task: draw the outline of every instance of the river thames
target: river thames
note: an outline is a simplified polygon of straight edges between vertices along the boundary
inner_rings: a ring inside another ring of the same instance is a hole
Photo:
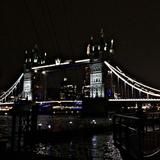
[[[28,146],[26,147],[27,151],[27,152],[31,152],[39,156],[47,156],[56,158],[61,159],[73,159],[86,160],[90,159],[95,160],[122,160],[119,150],[115,147],[113,142],[112,133],[110,130],[107,131],[89,134],[84,132],[81,134],[73,134],[70,136],[66,135],[54,137],[50,140],[39,140],[41,141],[35,143],[32,147]],[[60,128],[66,128],[67,129],[69,127],[74,129],[75,127],[83,125],[104,125],[108,126],[109,121],[105,119],[101,118],[83,118],[72,116],[57,116],[39,115],[38,118],[37,128],[41,130],[52,130],[58,134],[58,130],[60,130]],[[12,117],[9,115],[1,115],[0,118],[0,138],[2,142],[3,140],[7,141],[5,152],[10,146],[11,129],[11,125]]]

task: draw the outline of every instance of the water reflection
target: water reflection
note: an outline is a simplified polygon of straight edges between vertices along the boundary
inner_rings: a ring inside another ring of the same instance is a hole
[[[106,139],[106,140],[104,144],[104,159],[107,160],[122,160],[122,158],[120,152],[114,145],[112,134],[111,134],[107,136]]]
[[[74,137],[70,140],[64,140],[62,143],[62,141],[59,143],[50,143],[46,144],[40,143],[36,144],[35,147],[34,152],[37,154],[45,155],[49,155],[55,157],[64,159],[67,158],[74,159],[78,159],[89,160],[87,159],[98,160],[122,160],[120,153],[117,148],[113,145],[113,141],[112,136],[111,134],[99,134],[95,135],[91,135],[83,136],[85,135]]]
[[[58,158],[65,159],[73,159],[86,160],[90,159],[95,160],[122,160],[118,149],[114,146],[113,142],[112,133],[107,133],[91,135],[83,133],[82,135],[75,135],[72,137],[62,137],[58,139],[53,139],[52,142],[46,143],[47,142],[43,143],[42,142],[38,143],[33,146],[28,146],[28,151],[32,151],[38,155],[46,155]],[[11,117],[6,115],[4,116],[0,116],[0,137],[10,137],[11,129]],[[60,120],[58,118],[54,118],[46,117],[42,116],[44,117],[39,117],[38,122],[39,120],[38,124],[43,124],[42,128],[43,127],[46,126],[46,128],[52,128],[53,121],[55,121],[56,122]],[[79,124],[79,121],[77,119],[73,118],[68,119],[67,117],[66,120],[65,120],[61,118],[59,123],[63,122],[64,124],[68,124],[72,125],[73,128],[75,124]],[[85,120],[85,124],[87,124],[91,122],[90,118],[89,120]],[[96,120],[97,124],[101,121]],[[66,121],[69,122],[73,122],[71,123],[65,123]],[[54,123],[57,124],[58,126],[58,123]]]

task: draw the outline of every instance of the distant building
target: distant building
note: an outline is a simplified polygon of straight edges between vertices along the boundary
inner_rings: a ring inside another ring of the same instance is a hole
[[[88,66],[84,68],[84,82],[82,88],[82,97],[85,98],[89,98],[90,96],[90,69]]]
[[[64,80],[61,85],[60,90],[60,99],[64,99],[68,100],[73,99],[77,99],[77,86],[69,83],[67,79],[68,78],[64,78]]]
[[[89,98],[90,96],[90,85],[85,85],[83,86],[82,87],[82,97],[85,98]]]

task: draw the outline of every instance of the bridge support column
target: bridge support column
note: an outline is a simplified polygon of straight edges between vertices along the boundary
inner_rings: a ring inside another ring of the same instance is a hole
[[[24,99],[31,100],[32,100],[32,75],[31,71],[28,71],[24,73],[24,77],[23,88],[23,94],[22,94]]]
[[[102,64],[100,61],[99,63],[95,63],[90,65],[90,85],[91,87],[90,92],[90,96],[91,98],[100,97],[104,97],[104,86],[102,76],[103,76],[102,73]]]
[[[35,135],[37,127],[37,120],[38,110],[38,106],[32,104],[31,102],[27,101],[17,101],[16,103],[15,101],[14,108],[12,114],[12,127],[11,144],[11,151],[20,151],[20,150],[25,148],[22,148],[31,141],[32,141],[33,144],[33,140],[32,137],[35,136],[34,138],[34,140],[36,136]]]
[[[138,106],[137,111],[137,115],[138,117],[142,117],[143,115],[143,111],[142,107],[143,103],[141,102],[137,102],[137,108]]]

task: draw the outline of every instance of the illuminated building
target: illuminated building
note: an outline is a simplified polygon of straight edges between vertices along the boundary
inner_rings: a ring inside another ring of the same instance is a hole
[[[33,83],[32,81],[38,77],[35,78],[36,75],[34,74],[38,74],[36,72],[34,73],[31,72],[31,67],[36,66],[43,64],[47,63],[46,62],[46,58],[47,54],[46,53],[42,54],[37,44],[35,44],[35,45],[30,51],[26,50],[25,53],[25,57],[24,72],[24,76],[23,89],[22,98],[26,99],[31,100],[33,99],[33,95],[32,91],[33,87]],[[40,86],[39,88],[40,85],[35,84],[36,82],[34,81],[34,85],[39,87],[38,88],[39,90]],[[36,87],[33,88],[36,89]]]
[[[62,84],[61,83],[60,92],[60,99],[67,99],[65,100],[70,99],[77,99],[77,86],[72,84],[69,84],[67,78],[64,78],[64,80]]]
[[[82,87],[82,97],[85,98],[89,98],[90,96],[90,68],[89,67],[85,67],[84,72],[85,72],[84,75],[85,73],[84,79],[84,83]]]
[[[107,77],[107,81],[110,81],[110,76],[103,72],[105,66],[104,66],[103,62],[106,58],[108,60],[110,56],[113,52],[113,41],[112,39],[110,43],[106,43],[104,40],[104,35],[103,30],[101,30],[100,37],[100,38],[96,43],[93,39],[93,37],[91,37],[90,42],[87,47],[87,54],[90,58],[91,59],[90,70],[90,98],[101,97],[111,97],[112,95],[112,86],[110,85],[105,85],[104,86],[106,77]]]
[[[85,85],[83,86],[82,87],[82,97],[85,98],[89,98],[90,96],[90,85]]]

